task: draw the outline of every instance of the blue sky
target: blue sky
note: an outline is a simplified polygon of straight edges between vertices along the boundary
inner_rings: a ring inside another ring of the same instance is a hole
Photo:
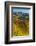
[[[13,8],[13,12],[20,12],[25,13],[29,13],[30,9],[25,9],[27,8],[23,9],[19,9],[21,8],[17,9],[19,8]]]

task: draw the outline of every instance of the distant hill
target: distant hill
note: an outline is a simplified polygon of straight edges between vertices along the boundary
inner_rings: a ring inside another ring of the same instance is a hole
[[[13,12],[14,15],[27,15],[28,17],[29,13],[25,13],[19,12]]]

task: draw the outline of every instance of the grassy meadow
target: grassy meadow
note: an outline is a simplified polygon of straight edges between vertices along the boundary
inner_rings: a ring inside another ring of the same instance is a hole
[[[11,35],[16,36],[25,36],[29,35],[29,15],[26,14],[26,16],[22,15],[17,14],[19,15],[14,14],[16,15],[13,14],[13,32],[12,30],[13,34]]]

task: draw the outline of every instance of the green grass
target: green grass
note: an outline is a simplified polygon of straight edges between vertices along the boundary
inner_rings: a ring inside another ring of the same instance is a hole
[[[17,21],[18,16],[16,16],[14,17],[13,28],[13,36],[25,36],[29,35],[29,20],[26,20],[25,18],[25,25],[20,22],[20,24],[16,24],[16,19]]]

